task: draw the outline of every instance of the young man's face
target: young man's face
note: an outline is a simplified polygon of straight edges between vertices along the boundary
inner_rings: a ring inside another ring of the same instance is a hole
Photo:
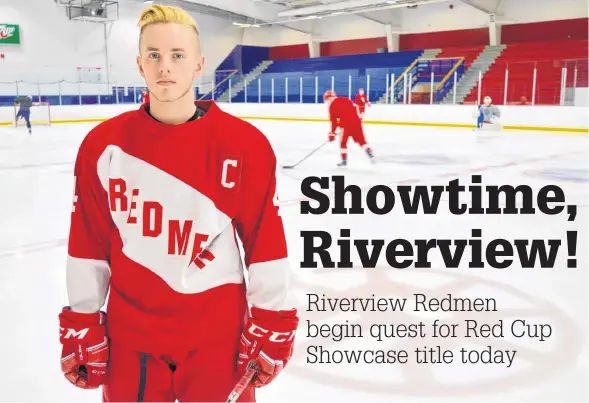
[[[193,80],[202,74],[204,59],[200,54],[199,43],[197,36],[193,28],[181,24],[165,23],[157,23],[145,27],[140,42],[140,54],[137,58],[137,62],[141,75],[145,80],[150,91],[151,96],[161,102],[173,102],[184,97],[188,96],[193,87]]]

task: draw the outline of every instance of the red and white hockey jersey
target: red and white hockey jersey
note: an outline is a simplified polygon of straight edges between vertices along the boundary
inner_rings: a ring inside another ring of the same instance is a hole
[[[283,226],[276,202],[275,155],[266,137],[250,124],[221,111],[214,102],[197,102],[197,106],[208,111],[202,118],[178,125],[163,124],[152,118],[142,107],[104,122],[91,131],[81,145],[75,167],[75,191],[67,263],[67,291],[71,308],[78,312],[96,312],[104,305],[109,289],[107,326],[110,339],[144,352],[155,353],[190,350],[213,340],[239,337],[248,302],[263,309],[279,310],[293,308],[288,301],[289,266]],[[245,290],[243,264],[237,238],[242,240],[250,286]]]

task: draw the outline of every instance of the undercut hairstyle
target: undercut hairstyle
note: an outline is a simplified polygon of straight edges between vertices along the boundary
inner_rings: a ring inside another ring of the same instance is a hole
[[[200,35],[196,21],[188,12],[179,7],[155,4],[146,8],[141,14],[139,19],[138,26],[140,29],[140,39],[145,28],[150,25],[161,23],[172,23],[179,24],[191,27],[197,36],[197,42],[200,50]]]

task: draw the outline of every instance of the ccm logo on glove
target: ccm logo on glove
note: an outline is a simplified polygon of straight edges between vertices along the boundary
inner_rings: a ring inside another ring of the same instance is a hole
[[[70,328],[66,329],[62,327],[60,327],[60,337],[67,339],[74,337],[80,339],[80,340],[84,338],[87,334],[90,329],[88,328],[83,329],[78,331],[76,329]],[[64,336],[64,331],[66,331],[67,329],[67,334],[66,332]]]
[[[248,329],[248,333],[255,337],[264,338],[269,334],[271,335],[266,339],[272,342],[276,342],[279,343],[284,342],[288,342],[293,340],[295,336],[296,330],[289,332],[281,332],[271,331],[263,328],[252,323]]]

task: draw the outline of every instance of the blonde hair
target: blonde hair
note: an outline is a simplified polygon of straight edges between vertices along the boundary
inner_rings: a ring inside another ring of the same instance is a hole
[[[154,4],[143,10],[139,19],[138,26],[140,29],[140,38],[146,26],[159,23],[174,23],[192,27],[197,35],[197,40],[199,40],[199,33],[197,24],[193,17],[180,7],[164,5]]]

